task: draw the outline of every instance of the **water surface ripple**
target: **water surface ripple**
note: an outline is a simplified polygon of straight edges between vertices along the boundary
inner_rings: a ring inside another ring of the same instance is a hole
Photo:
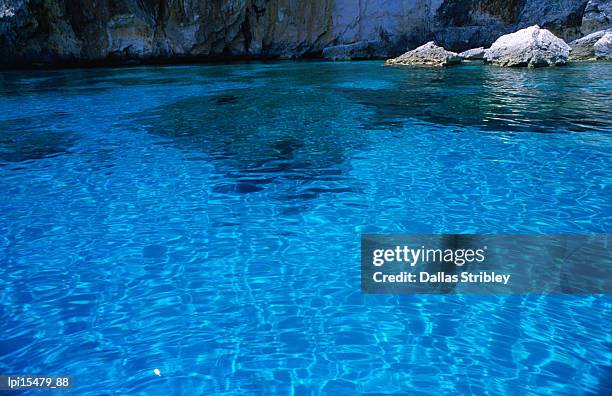
[[[380,296],[361,294],[359,282],[359,241],[361,233],[609,233],[612,229],[612,69],[609,63],[589,63],[543,70],[510,70],[469,65],[445,69],[385,68],[378,62],[342,63],[290,62],[245,64],[15,72],[0,72],[0,373],[70,374],[76,378],[75,395],[120,394],[461,394],[612,394],[611,299],[607,296]]]

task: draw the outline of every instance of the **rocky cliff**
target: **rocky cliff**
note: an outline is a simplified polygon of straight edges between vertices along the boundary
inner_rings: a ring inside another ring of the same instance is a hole
[[[458,51],[473,47],[489,45],[502,34],[537,23],[568,40],[612,26],[610,0],[298,0],[0,0],[0,65],[5,66],[123,62],[132,60],[143,61],[179,61],[183,59],[203,59],[251,57],[318,57],[326,50],[337,48],[352,56],[394,56],[433,39],[446,48]],[[350,52],[358,48],[356,55]]]

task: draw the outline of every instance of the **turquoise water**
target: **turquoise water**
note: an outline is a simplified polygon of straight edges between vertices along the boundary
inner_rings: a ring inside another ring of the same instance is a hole
[[[612,68],[610,63],[586,64],[542,70],[511,70],[468,65],[446,69],[386,68],[379,62],[341,63],[275,63],[13,72],[0,74],[0,373],[66,374],[75,377],[74,394],[234,394],[510,394],[600,395],[612,393],[612,302],[609,296],[379,296],[360,293],[360,233],[610,233],[612,229]]]

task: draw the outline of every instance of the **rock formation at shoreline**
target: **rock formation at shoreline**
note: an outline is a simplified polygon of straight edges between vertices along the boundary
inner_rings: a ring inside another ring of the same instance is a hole
[[[485,49],[484,47],[480,47],[461,52],[459,55],[462,59],[467,60],[482,60],[484,59]]]
[[[281,0],[166,0],[120,0],[0,0],[0,66],[62,65],[88,63],[108,64],[113,62],[229,59],[250,57],[286,58],[327,56],[332,59],[377,58],[396,56],[433,39],[445,48],[457,52],[481,46],[487,47],[500,36],[537,23],[565,40],[572,40],[591,32],[610,27],[610,0],[321,0],[303,1]]]
[[[448,51],[441,47],[436,45],[433,41],[427,43],[396,58],[388,59],[385,64],[388,65],[414,65],[437,66],[447,66],[460,63],[462,58],[456,53]]]
[[[595,48],[595,44],[608,32],[612,33],[612,29],[608,29],[592,33],[582,38],[573,41],[569,43],[571,50],[570,55],[570,59],[575,60],[592,60],[596,59]]]
[[[612,60],[612,32],[608,31],[596,42],[594,46],[595,54],[596,58],[606,60]]]
[[[528,28],[522,29],[516,32],[502,36],[494,42],[490,48],[486,50],[484,56],[485,62],[500,66],[509,67],[537,67],[562,65],[566,63],[571,49],[569,45],[549,31],[535,25]]]

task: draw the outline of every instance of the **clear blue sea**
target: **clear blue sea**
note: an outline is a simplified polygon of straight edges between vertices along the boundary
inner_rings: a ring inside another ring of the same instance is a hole
[[[364,295],[360,290],[360,235],[364,233],[611,233],[612,229],[612,63],[588,63],[552,69],[522,70],[467,65],[444,69],[383,67],[379,61],[338,63],[294,62],[0,72],[0,374],[62,374],[74,376],[74,395],[228,395],[601,395],[612,394],[612,297],[599,295],[569,296],[402,296]]]

